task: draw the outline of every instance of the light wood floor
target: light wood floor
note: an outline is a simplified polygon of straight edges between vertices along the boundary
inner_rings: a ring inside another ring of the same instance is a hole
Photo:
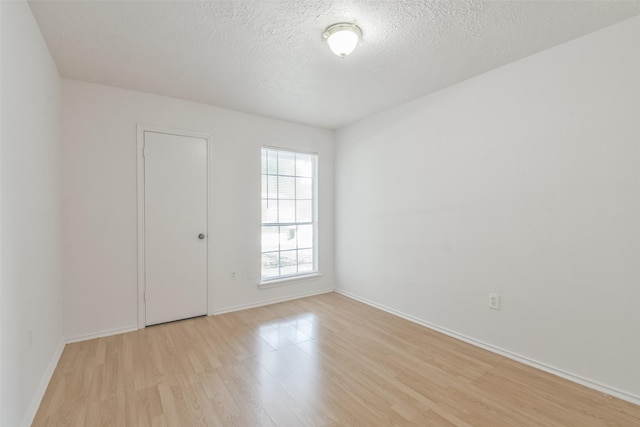
[[[36,417],[34,425],[126,426],[316,426],[320,425],[369,426],[413,425],[426,426],[640,426],[640,407],[621,401],[432,331],[337,294],[332,293],[250,310],[156,326],[140,331],[67,345]]]

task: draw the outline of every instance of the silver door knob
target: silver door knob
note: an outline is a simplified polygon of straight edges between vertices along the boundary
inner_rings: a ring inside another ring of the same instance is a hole
[[[198,235],[198,238],[202,240],[203,239],[205,238],[205,234],[202,234],[202,233]]]

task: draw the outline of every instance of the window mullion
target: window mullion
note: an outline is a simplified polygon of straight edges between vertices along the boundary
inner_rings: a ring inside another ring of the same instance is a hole
[[[296,169],[297,163],[297,154],[294,154],[294,168],[293,172],[294,194],[294,219],[296,224],[295,226],[296,251],[295,249],[296,261],[296,270],[295,268],[296,273],[299,273],[299,259],[298,254],[299,256],[298,245],[298,228],[297,224],[298,220],[298,214],[297,216],[298,211],[297,206],[298,201],[297,198],[297,178],[296,180],[297,173]]]
[[[282,265],[281,256],[281,236],[280,213],[280,190],[279,186],[280,182],[279,167],[279,159],[280,153],[276,150],[276,208],[278,228],[278,276],[282,276],[281,265]]]

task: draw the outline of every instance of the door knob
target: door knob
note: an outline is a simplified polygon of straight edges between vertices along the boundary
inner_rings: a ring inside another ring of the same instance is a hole
[[[202,233],[198,235],[199,240],[200,239],[204,239],[205,238],[205,234],[202,234]]]

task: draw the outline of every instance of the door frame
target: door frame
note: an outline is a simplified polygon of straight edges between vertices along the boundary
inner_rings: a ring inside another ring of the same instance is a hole
[[[211,242],[212,220],[212,187],[210,181],[211,175],[212,140],[210,134],[182,130],[159,126],[137,123],[137,130],[137,283],[138,317],[138,329],[146,328],[146,303],[145,299],[146,277],[145,250],[145,177],[144,146],[144,135],[146,131],[179,136],[198,138],[206,140],[207,154],[207,250],[207,315],[212,315],[212,307],[211,300],[213,295],[212,284],[212,246]]]

